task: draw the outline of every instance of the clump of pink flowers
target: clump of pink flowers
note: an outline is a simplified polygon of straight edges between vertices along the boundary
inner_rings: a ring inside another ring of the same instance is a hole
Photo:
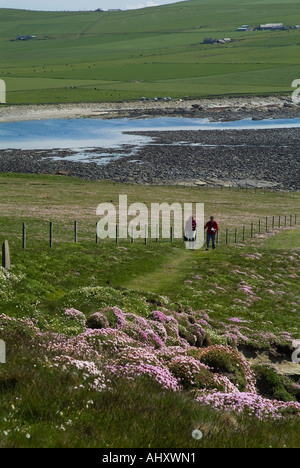
[[[232,393],[216,392],[205,393],[205,390],[197,397],[197,401],[203,405],[207,405],[220,410],[234,412],[240,414],[247,414],[262,420],[267,419],[276,420],[280,420],[286,415],[294,414],[300,417],[300,403],[290,402],[283,402],[275,400],[270,400],[253,393],[246,393],[236,392]]]
[[[77,309],[65,309],[65,316],[86,327],[83,332],[75,336],[68,336],[58,333],[42,332],[32,319],[16,319],[0,314],[0,331],[11,329],[29,337],[31,344],[39,350],[42,362],[51,369],[67,373],[77,378],[78,385],[74,383],[74,389],[87,387],[100,392],[110,391],[113,381],[120,378],[135,381],[142,379],[150,379],[166,390],[179,391],[185,390],[192,391],[200,404],[209,405],[217,409],[246,413],[260,419],[280,419],[286,414],[300,414],[300,403],[287,403],[263,398],[257,394],[255,377],[247,360],[233,347],[208,343],[203,347],[207,329],[213,332],[211,325],[215,324],[206,311],[193,311],[187,308],[180,308],[178,312],[154,310],[147,318],[124,311],[116,307],[109,307],[92,314],[86,323],[85,315]],[[225,337],[237,345],[242,342],[247,342],[246,325],[252,321],[238,317],[230,317],[226,323],[218,323],[219,328],[223,327]],[[256,332],[257,340],[272,342],[282,339],[288,341],[292,339],[289,333],[283,331],[278,339],[273,333]],[[254,293],[248,285],[241,283],[251,297]],[[89,327],[94,322],[94,328]]]
[[[56,356],[53,361],[54,362],[53,367],[60,367],[64,372],[69,373],[75,370],[77,370],[80,374],[82,381],[86,384],[91,388],[98,391],[102,391],[108,388],[108,385],[110,382],[106,377],[104,373],[100,370],[94,362],[75,359],[69,356],[63,356]]]
[[[81,325],[81,326],[85,326],[86,322],[86,316],[80,311],[73,308],[69,309],[65,309],[65,315],[69,318],[75,321]]]
[[[235,323],[245,323],[250,322],[246,320],[238,317],[231,317],[233,318],[229,318],[228,321]]]
[[[130,380],[136,380],[145,376],[152,379],[162,386],[165,389],[170,389],[175,391],[179,390],[179,386],[178,381],[170,372],[167,368],[161,365],[157,366],[142,362],[135,364],[128,363],[124,366],[118,364],[108,365],[107,364],[106,369],[115,377],[121,377],[126,378]]]
[[[256,394],[256,381],[254,373],[251,370],[250,364],[248,362],[237,350],[228,346],[218,345],[214,345],[199,351],[199,357],[200,361],[212,363],[207,365],[213,366],[215,372],[219,373],[219,367],[223,368],[227,366],[228,362],[230,367],[230,374],[232,371],[231,369],[236,369],[236,372],[244,377],[245,381],[245,392]]]
[[[172,359],[168,366],[173,375],[177,378],[181,385],[185,388],[199,387],[202,388],[208,387],[212,387],[213,381],[213,377],[211,373],[211,369],[207,366],[191,356],[179,355]]]

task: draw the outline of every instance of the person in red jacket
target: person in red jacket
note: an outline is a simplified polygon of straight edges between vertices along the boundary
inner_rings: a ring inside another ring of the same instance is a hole
[[[194,249],[195,248],[195,244],[197,231],[197,225],[196,221],[192,215],[186,223],[184,239],[186,243],[186,248],[190,249]]]
[[[210,220],[205,226],[206,231],[207,229],[207,252],[210,248],[210,243],[212,240],[212,247],[214,251],[216,248],[216,236],[217,232],[219,229],[218,223],[215,220],[213,216],[211,216]]]

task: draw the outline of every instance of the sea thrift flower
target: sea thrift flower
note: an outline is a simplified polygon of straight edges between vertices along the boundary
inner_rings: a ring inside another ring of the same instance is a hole
[[[256,394],[256,382],[254,373],[251,371],[250,364],[246,360],[236,349],[221,345],[215,345],[199,351],[199,358],[205,362],[214,363],[218,364],[219,361],[223,367],[223,361],[228,361],[231,367],[236,366],[240,368],[244,376],[246,385],[246,392]],[[218,370],[214,368],[215,372]]]
[[[150,318],[155,321],[159,321],[160,322],[165,323],[170,320],[169,319],[163,312],[159,311],[154,311],[150,314]]]
[[[164,389],[179,391],[184,388],[199,392],[197,396],[199,403],[212,406],[217,409],[246,413],[261,419],[269,418],[275,420],[290,414],[300,415],[300,403],[291,402],[287,403],[263,398],[256,394],[255,377],[247,360],[235,349],[228,346],[214,345],[207,348],[198,348],[191,345],[201,346],[208,327],[211,339],[221,340],[226,344],[229,340],[236,345],[250,341],[260,346],[281,345],[291,344],[293,338],[288,331],[276,332],[277,336],[271,332],[252,330],[250,325],[246,327],[248,321],[240,317],[246,311],[245,307],[237,306],[237,315],[221,322],[211,319],[206,311],[194,311],[188,308],[180,307],[179,312],[155,311],[150,314],[148,319],[132,313],[125,313],[116,307],[111,307],[101,310],[98,314],[102,321],[102,328],[96,329],[89,328],[77,336],[67,336],[59,333],[43,332],[38,328],[36,320],[11,318],[4,314],[0,315],[0,332],[7,334],[11,332],[25,337],[33,348],[38,349],[39,357],[34,366],[41,364],[49,371],[70,373],[70,379],[74,379],[72,389],[91,389],[101,392],[105,390],[110,391],[112,379],[121,377],[129,380],[152,379]],[[247,294],[246,304],[250,304],[257,299],[252,288],[243,281],[240,285]],[[70,308],[65,310],[66,316],[79,322],[85,318],[81,311]],[[268,330],[272,322],[262,322]],[[296,393],[299,389],[299,383],[292,386]],[[71,426],[70,422],[64,421],[64,427]],[[11,411],[16,411],[14,404]]]
[[[87,382],[89,387],[94,389],[100,391],[107,389],[107,381],[105,376],[103,372],[99,370],[94,362],[78,360],[73,358],[69,356],[59,356],[54,359],[54,362],[60,366],[64,372],[70,372],[71,368],[75,368],[82,373],[83,380]]]
[[[221,387],[222,391],[223,391],[227,393],[232,393],[239,392],[238,388],[225,376],[221,374],[214,374],[213,378],[216,386],[216,388],[220,389]]]
[[[162,386],[163,388],[172,390],[177,391],[179,387],[177,379],[171,375],[170,371],[166,368],[162,366],[154,366],[149,364],[141,363],[135,365],[129,363],[124,366],[116,365],[109,365],[105,368],[117,377],[124,377],[130,380],[135,380],[145,376],[154,380]]]
[[[85,326],[86,322],[86,318],[84,314],[80,311],[77,310],[73,308],[69,309],[65,309],[65,314],[68,318],[72,319],[80,324],[80,325]]]
[[[233,318],[230,318],[227,320],[235,323],[245,323],[249,322],[245,320],[237,317],[231,317]]]
[[[126,324],[126,319],[125,315],[120,309],[116,307],[111,307],[113,308],[108,308],[101,310],[103,311],[101,312],[107,316],[109,320],[110,326],[114,326],[119,329],[123,328]]]
[[[300,416],[300,403],[290,402],[282,402],[274,400],[270,400],[254,394],[236,392],[232,393],[214,392],[216,393],[207,393],[203,392],[198,396],[197,401],[203,405],[208,405],[214,407],[212,408],[228,411],[233,411],[239,414],[245,413],[249,415],[257,418],[260,420],[268,419],[275,420],[279,420],[283,418],[285,413],[288,415],[292,413],[296,415]]]
[[[172,373],[179,381],[185,388],[196,387],[200,388],[207,387],[212,387],[213,377],[209,367],[199,361],[191,356],[182,356],[182,355],[173,358],[169,365],[169,368]]]

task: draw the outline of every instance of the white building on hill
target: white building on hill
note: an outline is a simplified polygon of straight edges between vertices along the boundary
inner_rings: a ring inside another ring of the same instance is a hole
[[[283,23],[268,23],[270,24],[266,24],[260,25],[259,29],[262,30],[280,30],[285,29],[285,27]]]

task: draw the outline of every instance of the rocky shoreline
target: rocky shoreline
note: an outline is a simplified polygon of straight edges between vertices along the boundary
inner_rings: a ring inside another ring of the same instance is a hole
[[[214,120],[232,121],[247,118],[253,118],[257,120],[269,118],[289,118],[300,117],[300,105],[294,104],[290,96],[271,96],[269,97],[242,97],[201,99],[195,100],[149,101],[139,102],[94,103],[69,104],[6,106],[0,106],[0,122],[35,120],[65,118],[100,118],[104,119],[123,118],[135,118],[165,116],[207,118]]]
[[[136,184],[171,185],[199,185],[249,187],[256,187],[279,190],[296,191],[300,190],[300,161],[299,146],[300,128],[284,129],[207,131],[131,132],[129,133],[152,137],[151,142],[138,149],[132,154],[133,147],[126,146],[117,151],[113,149],[94,148],[93,152],[110,154],[114,156],[109,164],[99,165],[91,159],[87,162],[72,162],[65,158],[73,154],[71,150],[0,150],[0,172],[34,173],[41,174],[55,174],[78,177],[90,181],[105,180]]]
[[[89,180],[110,180],[138,184],[166,184],[259,187],[293,191],[300,190],[300,158],[298,146],[300,128],[299,129],[245,130],[207,131],[139,132],[134,134],[152,137],[152,142],[140,148],[124,146],[119,150],[98,148],[93,149],[93,153],[113,155],[109,163],[105,165],[100,165],[91,157],[86,163],[70,161],[66,158],[75,153],[70,150],[0,150],[0,172],[57,174],[74,176]],[[212,121],[233,121],[248,118],[254,120],[288,118],[300,117],[300,106],[294,104],[289,97],[218,98],[193,101],[186,100],[166,102],[158,101],[119,103],[70,104],[26,106],[0,106],[0,122],[66,118],[139,118],[163,116],[203,118],[208,118]]]

